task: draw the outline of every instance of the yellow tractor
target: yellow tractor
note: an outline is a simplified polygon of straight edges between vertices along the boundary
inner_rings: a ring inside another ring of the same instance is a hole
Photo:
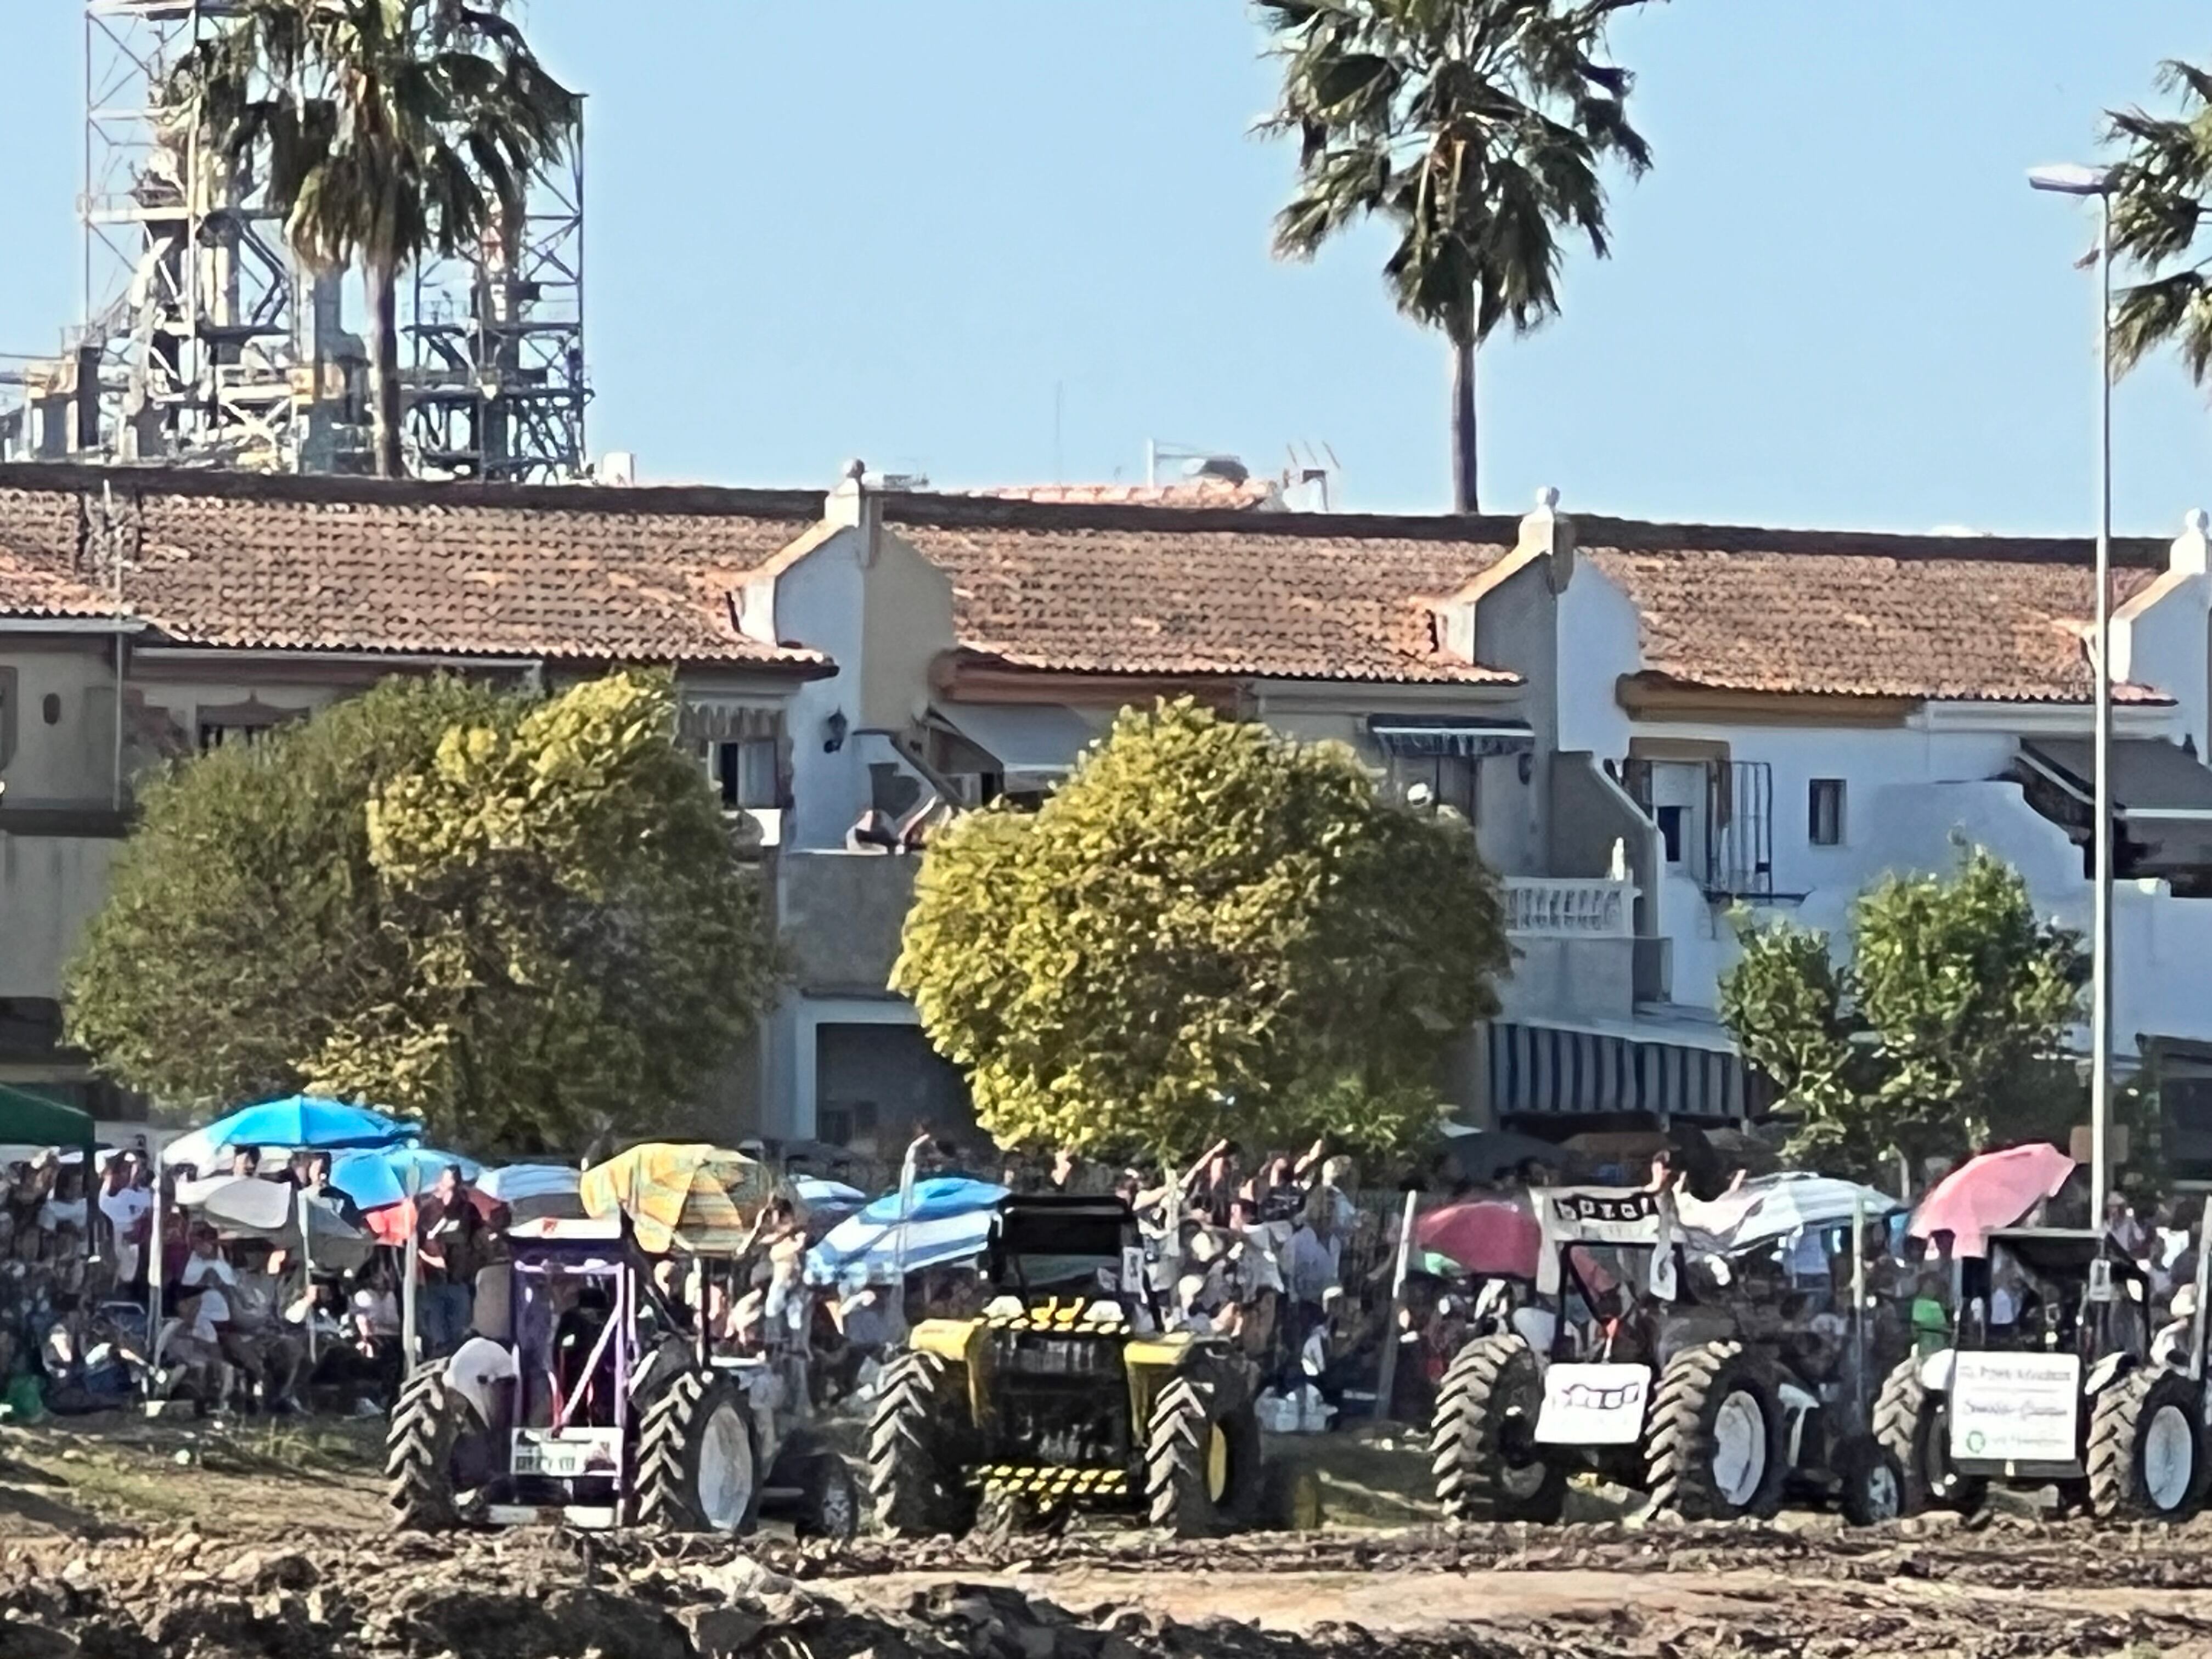
[[[1264,1526],[1306,1530],[1320,1525],[1318,1485],[1310,1470],[1264,1455],[1257,1413],[1258,1366],[1226,1337],[1161,1329],[1133,1213],[1118,1199],[1015,1196],[1003,1201],[994,1217],[986,1267],[990,1297],[979,1318],[921,1322],[881,1376],[868,1442],[868,1476],[878,1524],[894,1537],[967,1533],[988,1504],[1016,1521],[1058,1519],[1076,1510],[1122,1513],[1185,1538]]]

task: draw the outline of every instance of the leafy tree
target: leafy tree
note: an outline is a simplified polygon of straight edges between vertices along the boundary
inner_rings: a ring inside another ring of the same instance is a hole
[[[1850,961],[1837,968],[1826,934],[1784,921],[1739,922],[1743,955],[1721,981],[1720,1012],[1747,1058],[1774,1080],[1801,1118],[1786,1155],[1808,1167],[1877,1179],[1893,1179],[1900,1156],[1916,1170],[1927,1157],[1955,1157],[1998,1140],[2031,1139],[2052,1116],[2079,1121],[2083,1097],[2063,1046],[2080,1014],[2086,961],[2077,934],[2038,919],[2021,877],[2002,860],[1978,848],[1966,854],[1953,876],[1888,876],[1860,896],[1852,908]]]
[[[183,112],[209,150],[243,172],[266,164],[268,202],[285,216],[285,235],[295,253],[310,268],[326,272],[360,264],[367,297],[375,465],[380,477],[402,476],[397,299],[399,273],[424,258],[489,250],[512,258],[521,234],[529,180],[574,142],[581,102],[543,68],[496,0],[478,8],[457,0],[244,0],[236,17],[182,58],[164,87],[165,102]]]
[[[892,983],[914,998],[934,1045],[970,1072],[979,1121],[1004,1145],[1140,1148],[1185,1158],[1220,1134],[1287,1145],[1326,1132],[1376,1148],[1403,1144],[1437,1122],[1436,1070],[1443,1048],[1496,1007],[1492,982],[1509,965],[1498,894],[1462,819],[1417,813],[1379,800],[1371,777],[1341,744],[1304,745],[1182,702],[1121,714],[1109,737],[1034,816],[997,808],[964,816],[929,845]]]
[[[1558,313],[1562,228],[1583,233],[1599,258],[1609,252],[1602,164],[1612,159],[1638,176],[1650,167],[1650,149],[1626,118],[1630,72],[1599,59],[1612,15],[1640,0],[1261,0],[1284,70],[1281,101],[1260,130],[1299,141],[1297,192],[1275,221],[1278,255],[1307,259],[1339,231],[1369,216],[1385,220],[1397,240],[1383,270],[1401,313],[1443,333],[1453,350],[1454,511],[1477,511],[1476,352],[1501,321],[1523,334]]]
[[[2176,344],[2189,374],[2200,385],[2212,376],[2212,237],[2203,236],[2212,209],[2212,70],[2173,59],[2162,65],[2158,84],[2179,98],[2179,113],[2160,118],[2136,107],[2109,113],[2106,136],[2124,149],[2112,176],[2112,241],[2114,254],[2128,258],[2145,272],[2145,280],[2123,292],[2113,320],[2116,354],[2123,370],[2163,344]]]
[[[307,1087],[422,1114],[437,1133],[514,1152],[568,1148],[605,1123],[641,1128],[690,1097],[740,1039],[770,989],[771,963],[752,883],[732,860],[718,811],[693,764],[672,744],[672,689],[665,675],[614,675],[540,703],[443,680],[391,682],[246,748],[225,748],[187,763],[144,792],[144,813],[69,978],[70,1028],[106,1071],[138,1089],[173,1100],[231,1102]]]

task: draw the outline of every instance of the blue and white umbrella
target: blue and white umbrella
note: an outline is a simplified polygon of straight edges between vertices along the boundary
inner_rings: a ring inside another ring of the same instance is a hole
[[[888,1282],[902,1267],[908,1273],[957,1264],[980,1256],[988,1247],[993,1217],[1007,1189],[995,1185],[959,1177],[933,1177],[915,1184],[908,1222],[900,1224],[900,1194],[885,1194],[837,1225],[806,1255],[807,1276],[813,1283]]]
[[[335,1150],[394,1146],[419,1137],[422,1127],[365,1107],[312,1097],[297,1096],[245,1107],[166,1144],[161,1159],[168,1168],[187,1164],[209,1175],[226,1147]]]

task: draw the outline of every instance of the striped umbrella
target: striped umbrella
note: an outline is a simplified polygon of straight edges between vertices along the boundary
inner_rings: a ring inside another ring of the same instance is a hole
[[[659,1255],[677,1247],[701,1255],[729,1253],[742,1244],[751,1226],[751,1215],[771,1194],[774,1182],[768,1168],[738,1152],[706,1144],[650,1143],[633,1147],[583,1172],[579,1193],[586,1215],[595,1218],[626,1214],[643,1249]]]

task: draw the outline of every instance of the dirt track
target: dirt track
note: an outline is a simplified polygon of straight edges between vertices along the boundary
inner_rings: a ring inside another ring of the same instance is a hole
[[[1415,1659],[1534,1653],[1673,1659],[1723,1654],[2198,1654],[2212,1659],[2212,1519],[2170,1534],[2001,1517],[1975,1528],[1933,1520],[1860,1534],[1817,1517],[1774,1526],[1334,1528],[1316,1538],[1173,1544],[1107,1528],[1063,1538],[807,1550],[769,1537],[748,1547],[534,1532],[434,1540],[392,1538],[377,1529],[374,1471],[342,1433],[213,1436],[6,1434],[0,1471],[0,1659],[223,1659],[231,1655],[530,1659],[665,1659],[982,1654],[1009,1659],[1147,1659],[1150,1655]]]

